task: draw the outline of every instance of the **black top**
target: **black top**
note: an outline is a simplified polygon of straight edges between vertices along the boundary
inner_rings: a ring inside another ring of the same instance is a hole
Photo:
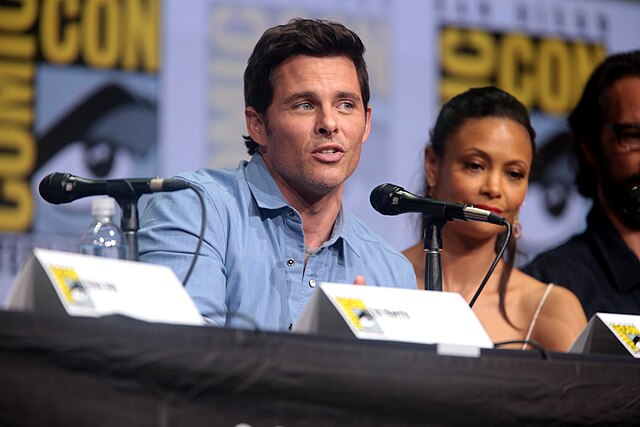
[[[585,232],[572,238],[567,242],[538,256],[522,270],[528,274],[544,282],[562,285],[573,291],[582,303],[587,319],[597,312],[640,314],[640,262],[636,256],[628,247],[600,207],[596,203],[587,217],[587,228]]]

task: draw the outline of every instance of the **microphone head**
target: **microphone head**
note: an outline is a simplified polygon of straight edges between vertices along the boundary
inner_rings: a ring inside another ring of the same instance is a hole
[[[380,185],[373,189],[370,195],[370,202],[373,208],[378,212],[384,215],[398,215],[400,212],[394,208],[392,201],[394,197],[399,197],[399,192],[404,190],[403,188],[393,184],[386,183]]]
[[[39,192],[42,198],[49,203],[56,204],[66,203],[71,201],[69,193],[63,190],[71,174],[60,173],[56,172],[48,175],[39,183]]]

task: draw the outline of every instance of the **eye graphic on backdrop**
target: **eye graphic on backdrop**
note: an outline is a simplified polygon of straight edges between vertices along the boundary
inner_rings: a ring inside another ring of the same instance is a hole
[[[37,185],[44,176],[53,171],[63,171],[91,179],[101,179],[143,176],[151,174],[142,164],[153,158],[156,138],[156,105],[147,99],[133,94],[121,85],[110,83],[90,92],[74,105],[44,132],[38,138],[38,154],[35,171],[31,178],[34,195],[38,194]],[[78,223],[85,220],[89,211],[90,199],[82,200],[62,206],[50,206],[35,196],[37,208],[33,228],[38,231],[63,232],[78,228]]]
[[[531,174],[526,206],[521,209],[520,219],[527,230],[536,230],[535,234],[524,231],[520,249],[530,257],[543,250],[560,243],[567,237],[567,233],[577,232],[584,226],[586,214],[590,205],[590,201],[579,194],[574,182],[576,170],[572,154],[571,139],[566,130],[557,128],[550,132],[548,137],[542,138],[538,147]]]
[[[565,210],[571,192],[574,191],[574,180],[575,174],[574,165],[570,162],[571,142],[570,135],[566,132],[562,131],[555,134],[549,139],[544,144],[538,151],[534,168],[531,174],[530,184],[533,185],[537,184],[541,186],[544,193],[544,207],[549,214],[556,218],[562,216]]]
[[[85,163],[88,169],[95,175],[99,177],[106,177],[112,169],[116,152],[116,147],[109,143],[105,142],[87,143],[85,147],[84,156]]]

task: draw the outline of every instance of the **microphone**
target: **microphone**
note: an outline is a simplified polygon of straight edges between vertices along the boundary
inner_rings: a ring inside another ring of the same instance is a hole
[[[623,202],[623,208],[624,212],[632,218],[636,220],[640,220],[640,186],[636,185],[627,189]]]
[[[474,207],[474,206],[422,197],[412,194],[401,187],[393,184],[386,183],[378,186],[370,193],[370,203],[375,210],[384,215],[395,215],[403,213],[415,212],[424,214],[433,218],[443,218],[449,221],[455,220],[487,222],[498,225],[505,225],[507,219],[490,211]]]
[[[126,198],[137,198],[141,195],[150,193],[182,190],[189,187],[189,183],[183,180],[177,179],[149,178],[137,178],[106,180],[93,180],[79,177],[66,173],[55,172],[48,175],[40,182],[39,192],[43,199],[50,203],[55,204],[67,203],[86,196],[107,195],[117,199]]]

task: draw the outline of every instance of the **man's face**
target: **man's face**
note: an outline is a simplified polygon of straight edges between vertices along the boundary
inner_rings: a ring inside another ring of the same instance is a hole
[[[264,119],[251,106],[246,109],[248,131],[260,147],[260,151],[269,170],[288,200],[292,197],[311,201],[335,191],[339,196],[344,182],[354,171],[359,161],[362,145],[368,137],[370,129],[371,109],[363,104],[356,70],[352,60],[341,56],[320,58],[298,55],[284,61],[273,73],[274,96]]]
[[[620,205],[628,188],[633,185],[640,185],[640,150],[631,150],[619,142],[619,135],[608,125],[640,124],[640,77],[625,77],[612,85],[609,89],[607,107],[604,119],[606,125],[601,132],[601,152],[602,156],[594,161],[599,184],[598,195],[601,201],[608,204],[624,222],[635,227],[640,227],[640,224],[629,224],[629,219],[622,214]],[[639,136],[632,131],[626,138],[634,138]],[[623,132],[622,137],[624,143],[625,136]]]

